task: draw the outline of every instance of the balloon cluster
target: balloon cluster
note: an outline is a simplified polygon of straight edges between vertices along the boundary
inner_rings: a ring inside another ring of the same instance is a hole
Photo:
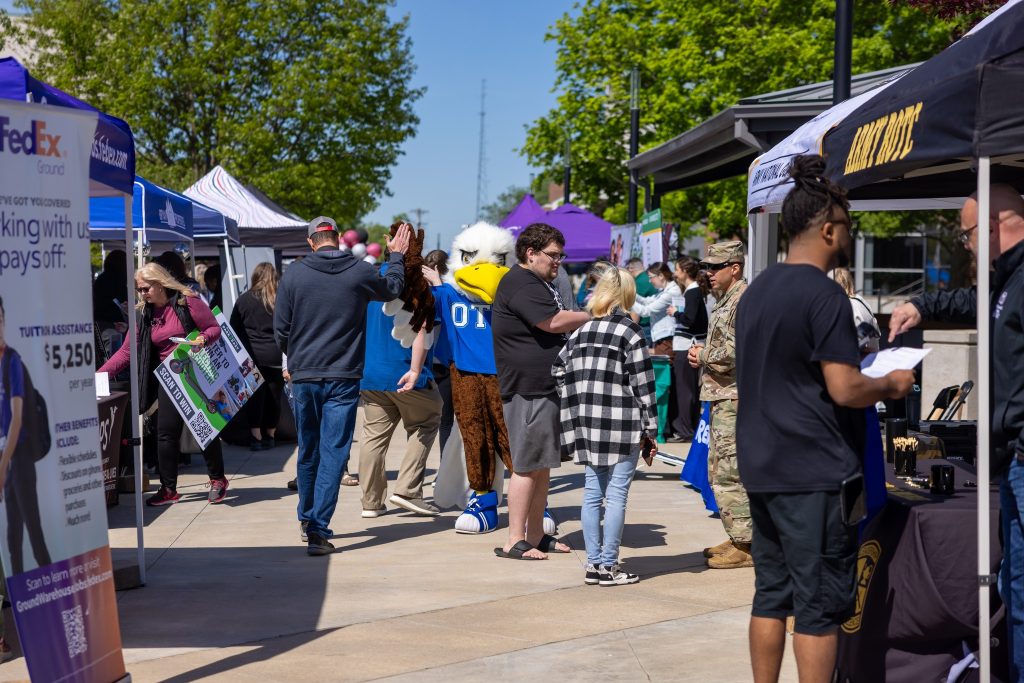
[[[367,231],[361,227],[357,229],[351,229],[342,234],[342,239],[341,248],[344,250],[350,250],[353,255],[369,263],[375,263],[382,253],[383,249],[381,245],[377,243],[367,243],[369,235]]]

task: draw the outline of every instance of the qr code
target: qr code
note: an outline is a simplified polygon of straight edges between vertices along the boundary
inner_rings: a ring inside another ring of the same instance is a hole
[[[71,609],[62,611],[62,617],[69,656],[74,657],[85,653],[88,648],[81,604]]]
[[[197,413],[196,418],[190,423],[190,427],[194,435],[199,443],[202,444],[212,436],[213,432],[212,428],[201,413]]]

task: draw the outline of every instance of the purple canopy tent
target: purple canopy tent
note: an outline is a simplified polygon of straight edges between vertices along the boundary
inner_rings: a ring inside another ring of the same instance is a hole
[[[522,228],[540,219],[544,218],[546,212],[536,200],[532,194],[527,193],[517,205],[499,224],[500,227],[513,228]]]
[[[517,237],[520,231],[531,223],[543,222],[561,231],[566,241],[565,250],[567,255],[566,262],[579,263],[587,263],[603,258],[608,258],[612,224],[583,209],[571,204],[565,204],[552,211],[544,212],[532,196],[528,194],[512,212],[499,224],[503,227],[508,227]],[[531,211],[531,204],[537,209]]]

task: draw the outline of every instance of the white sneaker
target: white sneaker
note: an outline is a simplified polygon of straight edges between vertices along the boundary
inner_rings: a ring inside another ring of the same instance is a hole
[[[619,564],[613,565],[602,565],[599,569],[599,586],[610,586],[634,584],[640,581],[640,576],[623,571]]]
[[[386,513],[386,507],[382,507],[378,509],[363,509],[361,515],[362,518],[376,518]]]

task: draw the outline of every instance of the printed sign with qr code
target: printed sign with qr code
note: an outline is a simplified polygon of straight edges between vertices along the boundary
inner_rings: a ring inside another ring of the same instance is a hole
[[[71,609],[62,611],[62,616],[69,657],[74,657],[85,653],[88,649],[88,643],[86,638],[84,621],[81,605],[77,605]]]

